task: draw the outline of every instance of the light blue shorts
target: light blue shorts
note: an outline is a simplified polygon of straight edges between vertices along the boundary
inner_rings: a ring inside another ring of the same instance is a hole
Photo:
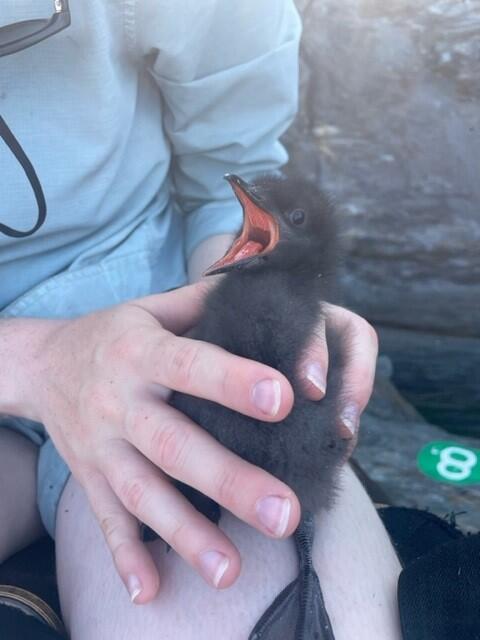
[[[0,317],[15,317],[72,318],[131,299],[181,286],[187,281],[183,248],[182,222],[180,215],[168,211],[163,214],[146,220],[119,246],[95,261],[95,256],[89,255],[87,259],[80,259],[67,270],[39,284],[0,312]],[[57,507],[63,490],[70,474],[69,468],[58,453],[43,425],[22,418],[0,415],[0,427],[10,428],[26,436],[40,447],[37,475],[37,500],[42,520],[49,534],[54,538]]]

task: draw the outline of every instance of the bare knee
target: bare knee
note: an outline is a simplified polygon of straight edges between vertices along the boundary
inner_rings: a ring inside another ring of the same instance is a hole
[[[227,514],[222,517],[222,526],[238,547],[243,557],[242,572],[235,586],[218,592],[209,586],[174,552],[166,553],[164,543],[157,541],[149,545],[160,572],[160,593],[150,605],[138,606],[131,604],[127,592],[115,572],[112,560],[97,523],[78,484],[71,477],[62,496],[57,521],[56,536],[58,581],[63,615],[72,640],[100,640],[107,637],[114,637],[118,640],[140,637],[146,640],[208,640],[221,637],[231,640],[245,640],[256,621],[281,589],[295,576],[296,562],[292,541],[272,541]]]
[[[294,578],[298,569],[292,541],[271,541],[226,513],[222,518],[222,527],[237,546],[243,558],[242,574],[231,588],[221,591],[212,590],[174,553],[165,554],[158,542],[152,548],[161,574],[161,592],[152,604],[141,606],[131,605],[123,585],[115,573],[111,559],[99,528],[78,485],[71,479],[64,494],[57,524],[58,577],[63,611],[66,616],[72,640],[97,640],[112,636],[120,640],[141,636],[145,640],[205,640],[219,637],[237,640],[246,638],[256,622],[279,592]],[[314,557],[337,640],[398,640],[400,636],[396,606],[396,583],[400,567],[376,512],[353,475],[347,470],[337,503],[329,514],[318,516]]]

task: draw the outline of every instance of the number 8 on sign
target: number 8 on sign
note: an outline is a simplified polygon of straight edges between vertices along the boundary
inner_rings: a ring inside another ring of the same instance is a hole
[[[459,445],[453,442],[444,441],[430,442],[419,452],[417,460],[419,469],[426,475],[438,481],[463,485],[480,483],[480,450]]]

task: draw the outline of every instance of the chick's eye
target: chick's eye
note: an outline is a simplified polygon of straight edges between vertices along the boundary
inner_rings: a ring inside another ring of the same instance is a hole
[[[296,209],[289,213],[289,218],[292,224],[296,225],[300,225],[304,223],[305,219],[305,211],[301,209]]]

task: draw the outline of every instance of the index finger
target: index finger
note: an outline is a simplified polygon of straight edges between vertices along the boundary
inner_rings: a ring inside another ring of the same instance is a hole
[[[218,403],[243,414],[265,421],[278,421],[284,419],[293,406],[293,390],[286,377],[276,370],[266,365],[232,354],[217,346],[198,340],[178,336],[166,331],[161,331],[147,347],[144,352],[145,356],[139,364],[139,371],[152,382],[174,390]]]

